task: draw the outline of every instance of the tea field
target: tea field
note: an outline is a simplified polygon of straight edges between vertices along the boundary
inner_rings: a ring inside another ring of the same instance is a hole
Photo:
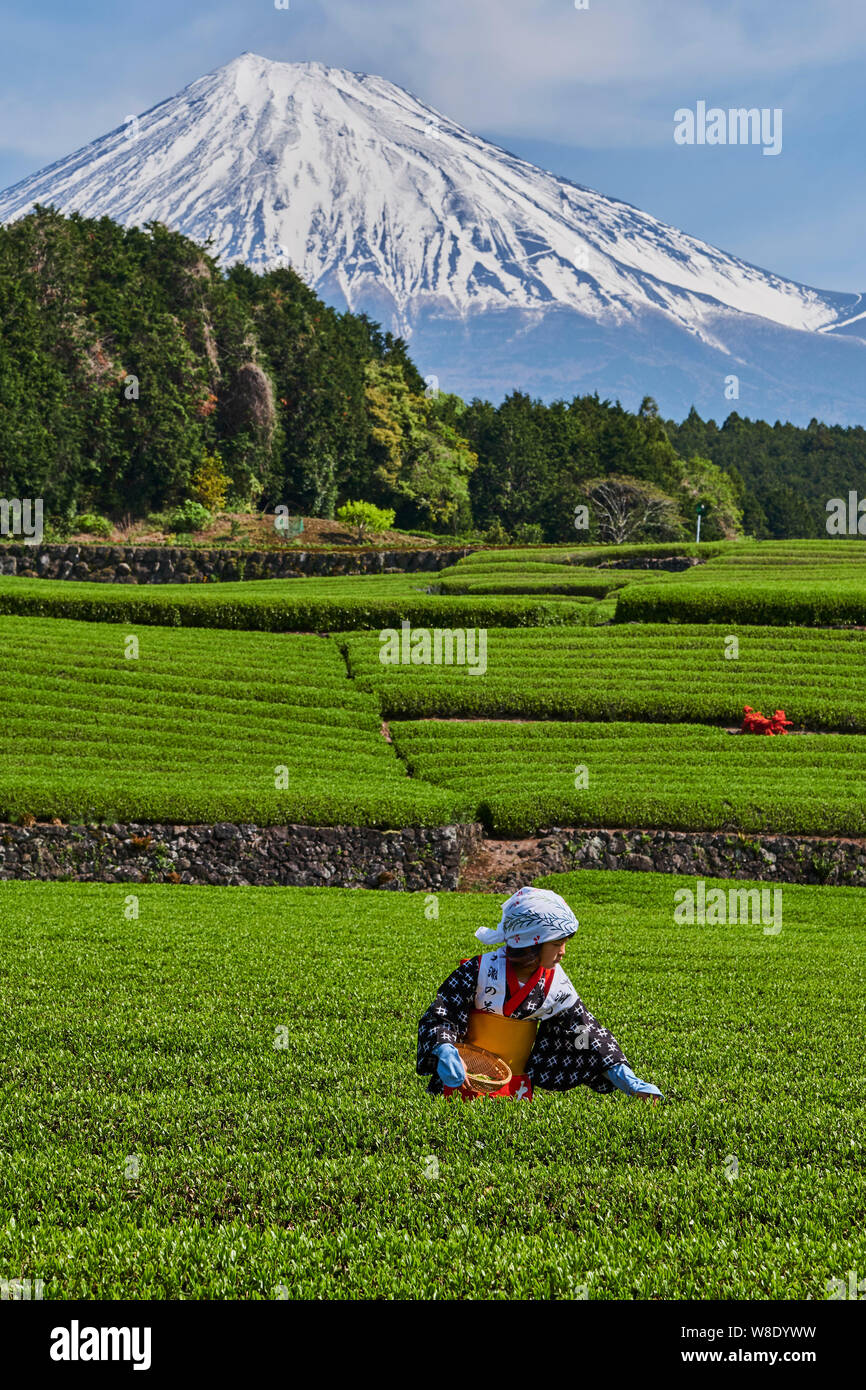
[[[758,629],[743,632],[737,660],[727,660],[725,628],[617,627],[490,630],[485,673],[473,675],[466,666],[382,666],[378,633],[317,635],[193,630],[1,616],[4,677],[0,698],[0,819],[198,823],[426,825],[480,819],[498,834],[526,834],[548,825],[636,825],[814,834],[864,834],[866,746],[866,713],[866,634]],[[745,703],[785,709],[797,727],[846,731],[762,739],[729,735],[710,721],[739,723]],[[584,784],[575,785],[575,768],[585,766]]]
[[[866,737],[833,735],[772,738],[730,736],[727,731],[686,724],[468,722],[431,720],[390,724],[396,746],[414,776],[466,798],[475,814],[496,835],[526,835],[551,826],[648,827],[861,836],[866,834]]]
[[[405,619],[416,625],[503,627],[589,622],[592,609],[588,600],[519,595],[439,596],[426,592],[432,577],[396,575],[257,580],[189,584],[137,585],[0,576],[0,613],[115,623],[234,629],[274,632],[312,632],[393,627]]]
[[[82,620],[272,631],[353,631],[395,626],[405,619],[418,626],[532,627],[620,622],[737,622],[766,625],[866,626],[866,541],[828,540],[818,541],[684,543],[479,550],[437,573],[140,585],[0,576],[0,613]],[[668,557],[692,558],[699,562],[683,574],[621,566]]]
[[[643,874],[583,873],[548,881],[572,903],[582,924],[564,964],[584,1002],[617,1036],[633,1068],[659,1085],[667,1099],[655,1109],[620,1095],[538,1093],[533,1103],[457,1105],[430,1099],[415,1072],[415,1025],[443,979],[475,947],[474,928],[498,921],[500,896],[442,894],[431,922],[425,896],[321,889],[135,886],[139,917],[129,921],[128,885],[0,884],[0,1003],[5,1047],[0,1089],[0,1265],[6,1277],[43,1278],[45,1298],[598,1299],[825,1299],[829,1280],[866,1267],[863,1068],[864,920],[857,889],[783,887],[783,931],[769,936],[758,926],[681,926],[673,922],[674,890],[695,880]]]
[[[3,680],[0,689],[0,821],[31,815],[41,820],[206,823],[226,821],[266,824],[439,824],[461,818],[454,795],[413,780],[383,736],[376,699],[349,682],[337,644],[319,636],[143,628],[135,634],[118,625],[0,616]]]
[[[771,712],[783,707],[796,726],[866,732],[866,632],[755,627],[732,633],[728,625],[678,626],[665,624],[489,631],[487,642],[487,671],[481,676],[464,666],[382,665],[379,633],[349,634],[342,639],[354,685],[378,695],[384,717],[452,717],[471,716],[560,719],[676,721],[741,723],[745,704]]]
[[[736,623],[769,625],[866,626],[866,541],[829,539],[821,541],[725,542],[692,545],[632,546],[590,547],[560,550],[475,552],[439,574],[441,591],[451,594],[594,593],[603,601],[591,621]],[[647,555],[688,557],[699,562],[683,573],[605,568],[611,564],[638,563]]]

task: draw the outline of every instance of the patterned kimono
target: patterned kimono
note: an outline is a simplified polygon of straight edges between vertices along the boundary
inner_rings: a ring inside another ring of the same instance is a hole
[[[551,971],[537,971],[524,998],[513,1008],[508,1006],[515,993],[524,993],[506,962],[505,946],[498,951],[466,960],[441,984],[434,1001],[418,1023],[417,1074],[431,1076],[427,1089],[432,1094],[449,1093],[437,1073],[437,1060],[433,1049],[443,1043],[456,1044],[466,1038],[471,1011],[504,1013],[515,1019],[538,1018],[537,1034],[524,1072],[533,1086],[561,1092],[583,1084],[604,1095],[617,1089],[604,1073],[610,1068],[626,1062],[626,1058],[612,1034],[588,1012],[561,968]]]

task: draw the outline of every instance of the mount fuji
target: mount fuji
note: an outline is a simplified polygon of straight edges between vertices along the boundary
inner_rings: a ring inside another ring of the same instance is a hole
[[[866,295],[824,292],[762,270],[612,198],[545,171],[484,140],[384,79],[309,62],[289,64],[246,53],[146,112],[0,194],[0,222],[18,219],[39,203],[91,217],[106,215],[126,225],[158,220],[204,244],[224,266],[239,260],[260,271],[288,264],[332,306],[366,312],[407,339],[418,367],[446,390],[497,398],[514,387],[547,398],[597,391],[634,409],[646,393],[656,397],[664,415],[683,416],[692,404],[719,419],[731,412],[804,424],[814,415],[839,424],[866,423]]]

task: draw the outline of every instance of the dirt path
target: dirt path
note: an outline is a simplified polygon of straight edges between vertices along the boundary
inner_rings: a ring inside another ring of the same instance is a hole
[[[541,856],[541,841],[537,838],[519,839],[484,839],[461,871],[458,892],[512,892],[541,874],[550,871]]]

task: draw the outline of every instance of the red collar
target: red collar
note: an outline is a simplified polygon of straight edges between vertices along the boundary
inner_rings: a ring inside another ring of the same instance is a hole
[[[508,995],[503,1007],[504,1016],[510,1017],[537,985],[543,974],[544,977],[544,993],[545,999],[552,983],[554,971],[550,970],[545,971],[540,965],[532,976],[525,983],[521,985],[511,962],[506,958],[506,979]]]

